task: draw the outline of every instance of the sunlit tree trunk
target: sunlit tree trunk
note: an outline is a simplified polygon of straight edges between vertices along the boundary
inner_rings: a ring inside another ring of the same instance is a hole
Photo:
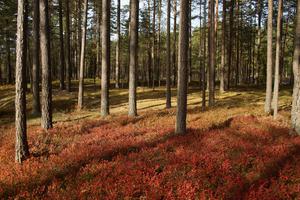
[[[255,64],[257,69],[255,77],[255,81],[257,85],[259,84],[260,80],[260,59],[261,53],[260,55],[261,39],[261,28],[262,10],[262,5],[263,7],[262,1],[264,0],[258,0],[257,4],[258,8],[258,18],[257,35],[257,40],[256,51]]]
[[[296,132],[299,136],[300,134],[300,65],[299,67],[300,61],[300,1],[298,1],[297,4],[296,26],[295,41],[294,50],[293,65],[294,79],[293,98],[292,110],[291,114],[291,118],[292,130]]]
[[[174,87],[176,85],[177,73],[177,50],[176,46],[177,42],[177,0],[173,0],[173,18],[174,22],[173,23],[173,33],[174,37],[173,44],[173,49],[172,63],[173,73],[173,83]]]
[[[137,106],[136,100],[137,102],[136,95],[136,73],[138,65],[138,29],[139,9],[139,0],[131,0],[131,9],[130,30],[130,56],[129,77],[129,116],[136,116],[137,114]]]
[[[15,161],[19,163],[26,159],[29,155],[29,151],[27,139],[27,134],[26,113],[26,86],[25,88],[26,80],[26,61],[27,57],[26,53],[27,31],[27,22],[28,24],[27,15],[27,8],[28,4],[27,0],[18,0],[18,6],[17,29],[16,54],[16,85],[15,108],[15,119],[16,133],[15,156]]]
[[[203,30],[204,28],[203,39],[203,54],[204,62],[202,68],[202,111],[205,111],[206,107],[206,89],[207,83],[206,76],[207,78],[206,71],[206,64],[208,63],[207,52],[207,33],[206,35],[207,29],[207,12],[206,10],[207,0],[204,0],[204,6],[203,10],[204,14],[204,20],[203,24],[204,24]]]
[[[222,29],[222,38],[221,55],[221,60],[220,77],[220,93],[223,93],[225,89],[225,68],[226,70],[225,62],[225,58],[226,54],[225,50],[226,46],[226,0],[223,0],[223,10]]]
[[[42,128],[47,129],[53,128],[52,127],[52,85],[51,68],[51,64],[50,60],[51,56],[50,51],[50,36],[48,8],[48,0],[40,0],[40,43],[41,55],[42,77],[42,84],[41,107],[42,115],[41,120],[41,124]]]
[[[187,96],[188,74],[188,60],[189,38],[189,1],[187,0],[181,0],[180,3],[180,15],[179,42],[178,65],[178,83],[177,104],[176,127],[175,133],[179,134],[185,134],[186,132],[186,127],[187,105]]]
[[[273,115],[275,120],[277,118],[278,112],[278,102],[280,78],[280,72],[279,74],[280,68],[280,58],[282,47],[282,24],[283,6],[283,0],[279,0],[278,3],[278,7],[277,26],[276,47],[275,69],[275,71],[274,88],[273,97],[273,104],[274,113]]]
[[[273,0],[268,0],[268,20],[267,27],[268,25],[267,32],[267,72],[266,91],[265,110],[266,113],[269,114],[271,113],[271,109],[272,93],[272,78],[273,74],[272,71],[273,65],[272,46],[272,36],[273,26],[272,22],[273,18]]]
[[[167,58],[166,75],[166,107],[167,109],[171,108],[171,48],[170,29],[170,25],[171,15],[170,17],[171,11],[171,0],[167,0]]]
[[[152,81],[152,86],[153,90],[155,89],[156,73],[155,75],[156,71],[156,55],[155,51],[156,47],[156,0],[153,0],[153,11],[152,28],[152,74],[153,72]]]
[[[209,0],[209,11],[208,16],[209,20],[208,22],[209,38],[208,42],[209,56],[208,64],[209,78],[209,106],[213,106],[214,104],[214,86],[215,82],[214,78],[215,70],[215,28],[214,24],[215,20],[215,0]]]
[[[117,37],[116,54],[116,74],[115,87],[118,88],[119,88],[120,76],[120,43],[121,45],[120,36],[120,0],[118,0],[117,11]]]
[[[109,96],[110,76],[110,7],[111,1],[109,0],[103,0],[102,5],[102,28],[101,34],[102,32],[102,64],[101,89],[101,116],[104,117],[108,115],[109,115]]]
[[[84,0],[84,6],[83,17],[82,36],[81,46],[80,63],[80,68],[79,79],[79,83],[78,102],[78,108],[79,110],[83,108],[83,104],[84,88],[84,77],[85,59],[86,41],[86,36],[87,20],[88,2],[88,0]]]

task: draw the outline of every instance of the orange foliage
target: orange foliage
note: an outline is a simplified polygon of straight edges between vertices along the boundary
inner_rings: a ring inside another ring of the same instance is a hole
[[[109,120],[88,120],[69,125],[59,124],[52,130],[47,133],[31,126],[29,133],[29,139],[32,157],[21,166],[14,164],[12,155],[14,151],[13,138],[13,130],[8,128],[10,134],[5,134],[5,143],[1,141],[0,154],[0,198],[55,199],[144,199],[271,199],[300,199],[300,138],[288,135],[288,128],[284,123],[274,122],[265,117],[243,116],[230,117],[241,110],[226,111],[214,118],[207,119],[203,116],[213,116],[214,111],[209,111],[205,114],[192,113],[189,117],[189,133],[184,136],[173,135],[174,117],[174,110],[159,112],[150,112],[137,118],[119,117]]]

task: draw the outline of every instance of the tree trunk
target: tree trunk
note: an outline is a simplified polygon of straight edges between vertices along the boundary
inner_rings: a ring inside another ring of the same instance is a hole
[[[171,52],[170,35],[170,24],[171,4],[170,0],[167,0],[167,60],[166,77],[166,107],[167,109],[171,108]]]
[[[33,5],[33,59],[32,76],[33,88],[32,86],[33,98],[33,108],[32,113],[37,116],[40,115],[40,95],[39,86],[40,78],[39,80],[40,72],[40,46],[39,27],[39,0],[34,0]]]
[[[278,4],[278,8],[277,27],[276,45],[276,49],[275,68],[275,74],[274,87],[273,100],[273,104],[274,114],[273,112],[274,119],[276,119],[278,114],[278,104],[279,92],[280,76],[279,72],[280,68],[280,58],[282,47],[282,24],[283,6],[283,1],[281,0],[279,0]]]
[[[232,62],[233,46],[232,42],[233,38],[233,22],[234,4],[234,0],[231,0],[230,5],[230,11],[229,28],[229,37],[231,41],[229,45],[228,43],[228,66],[227,77],[227,87],[226,89],[230,90],[231,78]]]
[[[82,36],[81,46],[80,63],[80,68],[79,79],[79,83],[78,102],[78,108],[80,111],[83,107],[84,86],[84,77],[85,59],[86,41],[86,35],[87,23],[88,5],[88,0],[84,0],[84,6],[83,17]]]
[[[225,74],[226,65],[225,67],[225,61],[226,53],[225,55],[226,41],[226,0],[223,0],[223,13],[222,30],[222,39],[221,56],[221,62],[220,79],[220,93],[223,93],[225,90],[225,78],[224,80]]]
[[[102,88],[101,93],[101,116],[104,117],[108,115],[109,115],[109,96],[110,76],[110,8],[111,0],[104,0],[102,3],[102,55],[102,69],[101,84]]]
[[[259,85],[260,81],[260,61],[260,54],[261,38],[261,26],[262,10],[262,0],[258,0],[258,19],[257,36],[257,42],[256,51],[255,64],[257,69],[256,73],[255,78],[256,85]]]
[[[121,45],[120,36],[120,0],[118,0],[117,11],[117,37],[116,54],[116,78],[115,83],[116,81],[115,86],[117,88],[119,88],[120,76],[120,43]]]
[[[207,36],[206,32],[207,28],[207,14],[206,10],[207,0],[204,0],[204,25],[203,30],[204,28],[203,41],[203,51],[204,63],[202,67],[202,111],[205,111],[206,107],[206,88],[207,84],[206,75],[206,63],[208,63],[207,56]]]
[[[28,4],[27,0],[18,0],[18,6],[17,29],[17,33],[16,56],[16,87],[15,106],[16,112],[15,119],[16,133],[15,156],[15,161],[20,163],[29,156],[29,151],[27,139],[27,135],[26,112],[26,90],[25,86],[26,82],[26,61],[27,57],[26,53],[27,33],[27,22],[28,24],[27,15],[27,8]]]
[[[209,51],[209,59],[208,63],[209,77],[209,106],[213,106],[214,104],[214,100],[215,96],[214,91],[214,87],[215,79],[214,81],[215,67],[215,28],[214,23],[215,19],[214,14],[215,16],[215,3],[214,5],[215,0],[210,0],[209,3],[209,11],[208,16],[209,20],[208,24],[209,36],[209,41],[208,45]]]
[[[172,62],[174,63],[172,65],[173,69],[173,83],[174,87],[176,85],[177,69],[176,62],[177,64],[177,57],[176,53],[177,51],[176,47],[177,41],[177,0],[173,0],[173,16],[174,14],[173,19],[174,19],[173,30],[174,39],[173,44],[173,55],[172,59],[173,58]]]
[[[69,0],[66,0],[66,12],[65,16],[66,22],[66,82],[66,88],[68,92],[71,92],[71,60],[70,37],[70,5]]]
[[[130,55],[129,76],[129,111],[128,115],[133,117],[137,115],[137,105],[136,100],[137,102],[136,95],[136,70],[138,66],[138,29],[139,9],[139,0],[131,0],[131,8],[130,29]]]
[[[81,29],[82,31],[82,0],[78,0],[77,3],[77,35],[77,42],[76,59],[76,63],[75,76],[77,80],[78,78],[78,77],[80,69],[80,60],[81,52],[82,34]]]
[[[48,4],[48,0],[40,0],[40,43],[41,55],[42,77],[42,99],[41,97],[42,111],[41,124],[42,128],[47,129],[53,128],[52,127],[52,85],[51,81],[52,81],[51,75],[50,48],[50,32],[49,27]]]
[[[65,88],[65,55],[64,42],[63,25],[63,21],[62,4],[62,0],[59,0],[59,26],[60,44],[60,90],[64,90]]]
[[[187,96],[188,74],[188,60],[189,38],[189,1],[185,0],[181,0],[180,3],[180,20],[179,39],[179,43],[178,66],[178,83],[177,104],[176,127],[175,133],[179,134],[185,134],[186,132],[186,127],[187,105]]]
[[[153,17],[152,24],[153,22],[152,27],[152,41],[153,39],[152,44],[152,74],[153,72],[152,80],[153,82],[152,81],[152,86],[153,90],[155,89],[155,85],[156,77],[155,72],[156,74],[156,55],[155,51],[156,47],[156,0],[153,0]]]
[[[96,24],[97,30],[97,42],[96,49],[97,53],[96,57],[97,67],[97,74],[100,79],[101,77],[101,46],[101,31],[102,15],[102,0],[100,0],[98,5],[97,6],[97,26]]]
[[[267,36],[267,72],[266,91],[265,110],[266,113],[269,114],[271,113],[271,109],[272,93],[272,74],[273,61],[272,52],[272,35],[273,27],[272,23],[273,15],[273,0],[268,0],[268,22],[267,27],[268,25]]]
[[[299,136],[300,134],[300,72],[299,66],[300,56],[300,1],[298,1],[297,4],[296,26],[295,41],[294,50],[293,65],[294,79],[293,98],[292,110],[291,114],[291,118],[292,130],[296,132]]]
[[[157,75],[158,85],[160,88],[161,84],[161,72],[160,74],[161,70],[161,55],[160,57],[161,51],[161,23],[162,9],[161,11],[162,7],[162,3],[161,1],[163,0],[159,0],[158,11],[158,37],[157,42],[158,40],[157,56]]]

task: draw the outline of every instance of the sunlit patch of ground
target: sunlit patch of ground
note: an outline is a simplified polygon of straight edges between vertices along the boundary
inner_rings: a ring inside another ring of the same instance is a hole
[[[51,199],[241,199],[300,199],[300,137],[289,136],[289,127],[291,91],[286,89],[281,92],[280,103],[280,115],[277,121],[263,114],[264,89],[244,88],[235,89],[221,95],[217,93],[216,106],[201,112],[201,92],[196,88],[190,88],[188,100],[188,135],[180,136],[174,134],[176,94],[174,89],[172,100],[174,108],[165,111],[165,88],[150,89],[138,88],[138,104],[139,116],[135,118],[126,117],[128,93],[126,89],[111,90],[111,116],[104,119],[100,119],[100,85],[93,86],[92,81],[87,81],[85,97],[85,108],[82,112],[76,110],[77,89],[70,94],[56,90],[57,84],[54,90],[54,128],[47,133],[39,128],[39,118],[30,115],[28,137],[32,157],[21,166],[14,164],[13,87],[0,87],[0,98],[1,130],[0,139],[0,198]],[[31,108],[31,96],[28,94],[28,114]]]

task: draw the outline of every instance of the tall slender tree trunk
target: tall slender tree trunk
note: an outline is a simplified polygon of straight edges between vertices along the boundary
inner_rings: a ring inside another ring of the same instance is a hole
[[[116,81],[115,86],[117,88],[119,88],[120,76],[120,43],[121,45],[120,36],[120,0],[118,0],[117,11],[117,37],[116,54],[116,78],[115,83]]]
[[[151,8],[150,1],[148,1],[148,8],[147,8],[148,10],[147,14],[148,14],[147,18],[148,18],[147,30],[147,34],[148,42],[147,41],[148,48],[147,52],[148,56],[148,86],[150,89],[152,82],[152,59],[151,48],[152,50],[151,43],[152,43],[150,37],[151,39]]]
[[[100,0],[98,5],[97,6],[97,26],[96,24],[97,30],[97,43],[96,48],[97,54],[96,58],[97,66],[97,73],[99,78],[101,78],[101,57],[102,53],[101,46],[101,31],[102,15],[102,0]]]
[[[129,77],[129,111],[128,115],[133,117],[137,115],[137,105],[136,100],[137,102],[136,95],[136,73],[138,65],[138,28],[139,8],[139,0],[131,0],[131,9],[130,30],[130,56]]]
[[[189,46],[188,63],[188,83],[190,84],[192,80],[192,0],[189,0]]]
[[[156,52],[157,56],[157,75],[158,85],[160,88],[161,82],[161,55],[160,57],[161,49],[161,24],[162,8],[162,3],[161,1],[163,0],[159,0],[158,11],[158,40],[157,38],[158,43],[157,54]]]
[[[297,5],[296,24],[295,43],[294,47],[293,68],[294,78],[293,99],[291,115],[291,119],[292,131],[296,131],[297,134],[300,135],[300,65],[300,16],[300,1],[297,1]]]
[[[204,14],[204,25],[203,30],[204,28],[203,41],[203,51],[204,63],[202,67],[202,111],[205,111],[206,107],[206,88],[207,84],[206,75],[206,64],[208,63],[207,52],[207,33],[206,35],[207,27],[207,14],[206,10],[207,0],[204,0],[204,6],[203,10]]]
[[[86,42],[86,38],[87,20],[88,4],[88,0],[84,0],[84,6],[83,17],[82,36],[81,47],[80,64],[79,83],[78,102],[78,108],[80,111],[83,107],[84,88],[84,77],[85,59]]]
[[[71,56],[70,39],[70,4],[69,0],[65,0],[66,6],[65,4],[66,8],[65,20],[66,26],[66,62],[65,60],[66,66],[66,88],[68,92],[71,92]]]
[[[59,26],[60,44],[60,90],[64,90],[65,88],[65,55],[64,42],[63,25],[63,15],[62,11],[63,9],[62,0],[59,0]]]
[[[240,53],[240,22],[239,24],[240,18],[239,20],[240,14],[239,16],[240,10],[240,0],[236,0],[236,12],[235,16],[236,18],[236,29],[235,33],[236,37],[236,61],[235,66],[236,64],[235,81],[235,86],[238,86],[239,82],[239,75],[240,69],[239,65]]]
[[[189,1],[187,0],[180,0],[180,18],[179,39],[179,43],[178,66],[178,83],[177,104],[176,127],[175,133],[179,134],[185,134],[186,132],[186,127],[187,105],[187,98],[188,76],[188,60],[189,38]]]
[[[156,55],[155,51],[156,47],[156,0],[153,0],[153,12],[152,29],[152,38],[153,36],[152,41],[153,39],[152,44],[152,74],[153,72],[152,80],[153,78],[152,86],[153,90],[155,89],[155,85],[156,77],[155,72],[156,74]]]
[[[109,0],[103,0],[102,5],[102,35],[102,69],[101,84],[102,88],[101,91],[101,116],[104,117],[108,115],[109,115],[109,97],[110,77],[110,7],[111,1]]]
[[[177,0],[173,0],[173,21],[174,19],[173,26],[173,36],[174,34],[173,49],[172,63],[173,71],[173,83],[174,87],[176,85],[177,73],[177,50],[176,46],[177,42]]]
[[[40,115],[40,93],[39,86],[40,78],[39,80],[40,72],[40,49],[39,24],[40,20],[39,13],[39,0],[34,0],[33,5],[33,59],[32,76],[33,88],[32,86],[33,98],[33,109],[32,111],[33,115]]]
[[[278,3],[278,8],[277,27],[276,45],[276,49],[275,68],[275,75],[274,86],[273,99],[274,119],[276,119],[278,114],[278,103],[279,93],[280,75],[280,58],[282,47],[282,24],[283,6],[283,0],[279,0]]]
[[[267,27],[268,25],[267,32],[267,72],[266,91],[265,110],[266,113],[269,114],[271,113],[271,109],[272,93],[272,78],[273,74],[272,71],[273,65],[272,46],[272,36],[273,26],[272,22],[273,18],[273,0],[268,0],[268,20]]]
[[[50,60],[51,56],[50,51],[50,36],[48,8],[48,0],[40,0],[40,43],[41,55],[42,77],[42,96],[41,101],[42,107],[41,112],[42,110],[41,124],[42,128],[47,129],[53,128],[52,127],[52,87],[51,68],[51,64]]]
[[[76,64],[75,75],[76,79],[78,79],[80,71],[80,60],[81,52],[82,46],[81,48],[82,40],[82,7],[82,0],[78,0],[77,3],[77,42],[76,59]]]
[[[166,77],[166,107],[167,109],[171,108],[171,45],[170,32],[171,8],[171,0],[167,0],[167,60]]]
[[[261,38],[261,26],[262,10],[262,1],[264,0],[258,0],[257,7],[258,5],[258,18],[257,35],[257,40],[256,51],[255,64],[257,69],[255,77],[256,86],[257,85],[260,83],[260,56]]]
[[[27,15],[27,8],[28,4],[27,0],[18,0],[18,6],[17,29],[17,33],[16,56],[16,85],[15,108],[15,119],[16,133],[15,156],[15,161],[19,163],[26,159],[29,155],[29,151],[27,139],[27,135],[26,112],[26,86],[25,88],[26,80],[26,61],[27,57],[26,53],[27,33],[27,22],[28,24]]]
[[[229,43],[228,46],[228,61],[227,82],[227,87],[228,91],[230,89],[231,79],[232,62],[233,48],[232,49],[233,45],[232,42],[233,38],[233,23],[234,5],[234,0],[231,0],[230,3],[230,11],[229,28],[229,37],[231,41],[230,45]]]
[[[215,18],[215,3],[214,5],[215,0],[209,0],[209,11],[208,16],[209,20],[208,24],[209,36],[209,41],[208,45],[209,49],[209,60],[208,64],[209,76],[209,106],[213,106],[214,104],[214,100],[215,96],[214,91],[214,87],[215,79],[214,81],[215,75],[214,77],[215,73],[215,28],[214,24]]]
[[[225,70],[226,68],[225,63],[226,51],[225,53],[226,43],[226,0],[223,0],[223,11],[222,32],[222,38],[221,55],[221,62],[220,79],[220,93],[223,93],[225,90]]]

